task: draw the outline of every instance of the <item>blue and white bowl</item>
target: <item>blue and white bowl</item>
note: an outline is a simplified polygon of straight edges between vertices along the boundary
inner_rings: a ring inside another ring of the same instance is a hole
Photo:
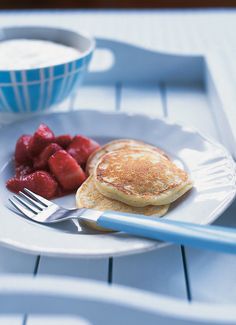
[[[94,40],[84,36],[76,32],[67,30],[50,27],[24,26],[26,27],[10,27],[2,29],[0,35],[0,41],[20,38],[45,40],[54,42],[69,46],[79,50],[82,54],[78,59],[62,64],[40,68],[21,70],[0,70],[0,112],[11,112],[18,113],[37,112],[42,111],[50,107],[63,101],[77,88],[86,72],[89,63],[91,59],[95,44]]]

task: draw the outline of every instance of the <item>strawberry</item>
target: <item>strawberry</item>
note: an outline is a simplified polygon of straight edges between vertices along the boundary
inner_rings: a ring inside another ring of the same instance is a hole
[[[33,168],[32,167],[28,165],[24,165],[16,163],[15,168],[15,174],[17,178],[20,178],[24,176],[32,173],[33,172]]]
[[[55,137],[53,132],[51,131],[49,127],[44,124],[40,124],[38,128],[30,140],[29,145],[29,149],[30,153],[32,156],[36,156],[49,144],[55,141]]]
[[[63,149],[56,143],[52,143],[43,149],[43,150],[38,156],[34,158],[34,163],[33,165],[35,170],[42,169],[43,169],[47,168],[49,157],[57,151]]]
[[[74,157],[78,164],[83,165],[85,164],[90,154],[100,147],[98,143],[91,139],[87,137],[80,135],[78,135],[74,137],[71,143],[67,149],[67,152],[73,157]]]
[[[29,150],[29,143],[31,139],[31,136],[29,135],[22,135],[17,141],[15,149],[15,161],[18,163],[23,164],[27,164],[27,165],[31,163],[31,160]]]
[[[49,164],[50,170],[63,188],[63,189],[68,190],[68,191],[77,189],[82,183],[86,178],[86,176],[84,172],[73,157],[68,154],[65,150],[59,150],[51,156],[48,162]]]
[[[72,140],[72,136],[68,134],[62,134],[64,135],[57,136],[55,140],[55,142],[59,145],[64,149],[66,149],[68,147]]]
[[[21,191],[25,188],[27,188],[40,195],[44,197],[49,199],[55,197],[57,193],[58,188],[58,184],[52,176],[48,173],[44,171],[38,171],[26,176],[25,176],[21,178],[14,177],[8,180],[6,184],[7,188],[13,192],[17,192]]]

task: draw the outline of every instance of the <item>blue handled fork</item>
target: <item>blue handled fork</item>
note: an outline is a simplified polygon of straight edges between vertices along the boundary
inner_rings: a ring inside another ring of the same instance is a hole
[[[92,222],[102,227],[113,230],[126,232],[130,234],[137,235],[142,237],[165,241],[178,244],[187,245],[199,248],[210,249],[230,253],[236,253],[236,233],[234,229],[217,226],[212,226],[198,225],[189,223],[170,220],[164,218],[160,219],[146,216],[113,211],[101,211],[83,208],[79,209],[65,209],[25,188],[23,192],[13,196],[13,198],[9,199],[13,206],[25,216],[34,221],[39,223],[48,224],[56,223],[76,218],[79,222],[82,221]],[[84,232],[89,233],[85,228]]]

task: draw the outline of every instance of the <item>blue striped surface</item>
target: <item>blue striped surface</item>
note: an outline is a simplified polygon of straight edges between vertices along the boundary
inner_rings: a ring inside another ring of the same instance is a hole
[[[42,111],[52,106],[61,102],[67,98],[79,84],[85,74],[88,64],[91,59],[92,53],[90,52],[85,56],[74,61],[59,65],[37,69],[14,71],[0,71],[0,112],[13,112],[17,113],[24,112],[31,112]]]

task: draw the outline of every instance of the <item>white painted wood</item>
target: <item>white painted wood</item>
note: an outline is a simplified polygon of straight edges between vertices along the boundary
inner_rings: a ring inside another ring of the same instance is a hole
[[[107,111],[116,109],[115,108],[116,102],[115,87],[113,86],[84,86],[80,88],[79,88],[74,101],[73,106],[74,109],[98,109]]]
[[[9,248],[0,247],[0,275],[24,273],[29,274],[33,274],[35,265],[36,257],[8,249]],[[21,325],[23,320],[23,316],[19,315],[20,316],[0,316],[0,324],[7,325]]]
[[[99,280],[103,281],[107,281],[108,273],[108,259],[68,259],[45,257],[41,257],[38,271],[37,276],[48,274],[62,275],[67,276],[71,276],[83,278]]]
[[[29,324],[32,325],[65,325],[92,325],[89,322],[79,317],[70,317],[62,315],[58,316],[29,316],[27,320],[27,325]]]
[[[224,139],[224,143],[234,155],[236,158],[236,147],[235,143],[236,135],[235,124],[236,118],[235,103],[236,99],[235,88],[236,64],[232,61],[231,53],[235,53],[236,49],[235,44],[231,50],[224,39],[222,46],[224,46],[224,53],[220,50],[209,54],[207,62],[216,90],[221,102],[221,108],[223,108],[224,113],[225,117],[222,118],[220,111],[218,115],[219,119],[218,123],[221,129],[222,133],[222,138]],[[228,127],[233,136],[234,141],[231,141],[231,136],[228,130],[226,132],[222,126],[222,121],[227,118]],[[209,87],[210,91],[212,89]]]
[[[204,251],[193,249],[187,249],[186,251],[192,294],[193,300],[198,301],[229,303],[236,303],[236,285],[235,281],[236,265],[236,256],[228,254],[216,253],[209,251]],[[236,203],[235,201],[222,216],[216,222],[217,225],[228,226],[235,229],[236,225],[236,221],[235,217],[236,211]]]
[[[224,71],[219,71],[213,68],[215,62],[215,67],[221,66],[219,59],[217,64],[214,59],[214,55],[207,59],[206,85],[206,89],[211,107],[214,107],[215,124],[219,134],[221,141],[225,146],[232,154],[235,159],[236,155],[236,147],[234,125],[235,110],[234,105],[236,97],[232,102],[229,94],[231,90],[232,93],[232,87],[231,89],[233,83],[229,84],[224,77]],[[227,111],[230,114],[226,114]]]
[[[0,324],[3,325],[22,325],[23,320],[23,316],[19,316],[21,315],[17,316],[0,316]]]
[[[20,273],[33,274],[35,266],[36,258],[35,256],[22,253],[3,247],[0,247],[0,275],[5,274],[13,273],[15,274]]]
[[[41,315],[47,314],[52,315],[57,314],[61,315],[63,320],[63,315],[78,315],[92,324],[101,325],[107,324],[118,325],[122,324],[153,325],[186,325],[235,324],[236,318],[235,304],[220,304],[216,305],[212,304],[189,303],[179,299],[170,298],[131,288],[115,286],[109,286],[101,283],[81,280],[48,277],[35,279],[27,277],[21,277],[15,278],[5,277],[0,283],[0,311],[7,313],[16,312],[20,312],[24,311],[32,314]],[[11,304],[8,303],[10,299]]]
[[[209,251],[205,251],[190,249],[186,249],[186,253],[189,273],[191,290],[192,298],[193,301],[227,303],[236,303],[236,289],[235,280],[236,264],[234,255],[220,254],[215,254]]]
[[[214,113],[213,109],[209,105],[207,97],[204,89],[199,88],[193,85],[188,87],[188,85],[181,87],[179,86],[167,85],[165,94],[168,114],[168,117],[176,121],[180,121],[187,126],[191,126],[196,128],[202,132],[206,135],[211,137],[217,139],[218,137],[217,131],[214,124]]]
[[[113,271],[113,283],[129,286],[154,292],[160,294],[186,299],[186,289],[180,248],[177,246],[171,246],[142,254],[138,254],[124,257],[114,258]]]
[[[163,115],[163,110],[161,92],[159,85],[141,85],[137,86],[127,85],[122,85],[120,91],[120,95],[122,99],[121,101],[120,108],[121,111],[140,113],[144,114],[159,115],[159,116]]]

